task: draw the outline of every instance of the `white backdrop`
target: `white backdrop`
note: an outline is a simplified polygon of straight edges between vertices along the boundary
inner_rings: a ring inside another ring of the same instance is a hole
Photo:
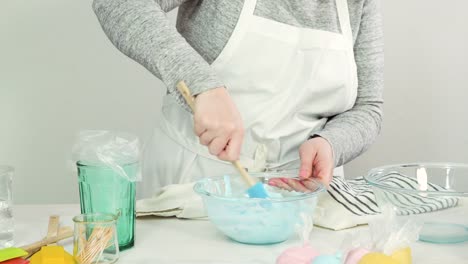
[[[144,69],[117,51],[105,37],[91,9],[91,0],[1,0],[0,5],[0,164],[10,164],[16,168],[14,187],[16,203],[65,203],[78,201],[76,176],[69,162],[70,151],[76,132],[81,129],[106,129],[127,131],[136,134],[143,140],[147,138],[158,118],[161,100],[164,90],[162,83]],[[386,68],[385,117],[383,132],[372,149],[346,167],[348,178],[361,175],[374,166],[398,162],[419,161],[445,161],[468,162],[468,106],[466,102],[468,97],[468,17],[464,14],[468,7],[468,1],[453,0],[446,4],[434,0],[392,1],[384,2]],[[174,20],[174,13],[169,16]]]

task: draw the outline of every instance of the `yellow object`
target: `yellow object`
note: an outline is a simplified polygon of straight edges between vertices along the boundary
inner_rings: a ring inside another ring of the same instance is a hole
[[[359,264],[400,264],[399,261],[398,261],[391,257],[382,253],[378,253],[372,252],[374,253],[369,253],[365,255],[361,259],[358,263]]]
[[[396,251],[392,253],[391,257],[396,260],[399,261],[400,264],[411,264],[412,262],[411,249],[408,247],[401,249]]]
[[[412,264],[411,249],[408,247],[393,252],[391,256],[386,255],[382,253],[377,253],[375,252],[364,255],[361,259],[358,264]]]
[[[42,247],[42,248],[39,252],[32,256],[31,260],[31,264],[75,264],[75,262],[72,256],[64,250],[64,248],[60,246],[45,246],[47,247]]]

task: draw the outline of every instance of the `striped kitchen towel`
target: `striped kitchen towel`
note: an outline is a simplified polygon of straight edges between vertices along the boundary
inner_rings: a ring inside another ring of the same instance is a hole
[[[382,200],[392,203],[398,209],[397,214],[402,215],[417,214],[431,212],[457,206],[458,202],[457,198],[448,196],[442,197],[427,196],[401,192],[396,192],[388,190],[384,192],[378,191],[375,193],[372,187],[367,183],[363,177],[350,180],[346,180],[342,178],[335,177],[331,183],[328,194],[336,201],[353,214],[359,216],[380,214],[377,199]],[[419,185],[416,179],[399,174],[396,172],[387,175],[381,178],[382,183],[388,186],[409,189],[418,190]],[[428,183],[427,191],[446,191],[445,189],[435,184]]]

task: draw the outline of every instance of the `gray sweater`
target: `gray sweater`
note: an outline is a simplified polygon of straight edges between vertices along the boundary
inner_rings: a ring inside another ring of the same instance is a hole
[[[176,82],[184,79],[195,94],[224,85],[209,66],[216,59],[229,39],[239,17],[244,0],[94,0],[93,7],[104,31],[115,46],[122,52],[145,67],[166,84],[169,94],[175,96],[182,105],[184,101],[175,90]],[[330,118],[322,130],[315,133],[328,140],[333,148],[336,166],[342,165],[358,156],[372,144],[380,131],[382,119],[383,63],[383,38],[381,17],[378,8],[378,0],[348,0],[351,23],[354,39],[354,49],[358,72],[359,88],[356,102],[352,109]],[[258,0],[255,15],[295,26],[319,29],[334,32],[340,32],[335,0]],[[166,17],[165,13],[179,6],[177,26],[173,27]]]

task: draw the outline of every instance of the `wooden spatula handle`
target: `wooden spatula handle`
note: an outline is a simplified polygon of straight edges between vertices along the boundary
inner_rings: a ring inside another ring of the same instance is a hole
[[[187,103],[191,109],[193,112],[195,108],[194,99],[188,87],[183,80],[177,84],[177,87],[179,91],[184,98]]]
[[[245,168],[241,165],[239,161],[232,161],[231,163],[234,165],[240,174],[243,178],[248,184],[250,186],[256,185],[254,184],[256,183],[255,181],[248,173]]]

